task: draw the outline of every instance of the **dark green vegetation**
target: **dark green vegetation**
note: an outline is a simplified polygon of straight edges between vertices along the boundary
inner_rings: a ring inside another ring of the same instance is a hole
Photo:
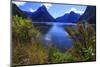
[[[36,64],[42,64],[57,63],[68,62],[85,61],[92,61],[96,60],[96,34],[94,26],[90,25],[92,24],[87,24],[85,25],[81,23],[77,23],[77,27],[75,29],[72,25],[72,27],[65,27],[65,29],[69,34],[73,41],[73,47],[71,48],[66,48],[64,52],[58,51],[60,50],[55,47],[43,47],[39,41],[39,37],[41,34],[40,30],[32,25],[32,21],[29,19],[25,19],[16,15],[17,16],[13,16],[12,21],[12,52],[13,50],[12,55],[12,65],[19,65]]]

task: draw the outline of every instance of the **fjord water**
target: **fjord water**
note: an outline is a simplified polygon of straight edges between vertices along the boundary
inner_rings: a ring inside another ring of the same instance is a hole
[[[46,34],[42,35],[40,39],[42,44],[44,44],[48,46],[52,46],[51,45],[56,47],[61,50],[64,50],[66,48],[70,48],[72,45],[72,41],[67,31],[65,31],[64,26],[68,26],[70,24],[62,23],[52,23],[52,27],[50,28]],[[50,25],[49,22],[48,25]],[[44,28],[43,27],[43,29],[44,29]]]

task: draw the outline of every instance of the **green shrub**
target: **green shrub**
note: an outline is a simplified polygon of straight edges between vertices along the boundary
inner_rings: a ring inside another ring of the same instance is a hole
[[[73,55],[79,59],[81,59],[77,61],[91,61],[96,59],[96,32],[94,26],[92,24],[88,24],[87,22],[87,24],[77,23],[77,27],[76,28],[74,27],[75,28],[71,27],[67,27],[65,28],[69,34],[73,41],[73,48],[71,49],[72,55]]]
[[[12,38],[13,42],[20,43],[25,43],[33,41],[31,40],[34,39],[35,40],[39,38],[38,37],[40,33],[32,24],[32,21],[28,19],[25,19],[21,17],[19,17],[16,15],[17,16],[13,16],[12,21]],[[34,42],[35,42],[36,41],[34,41]]]
[[[54,47],[50,48],[49,53],[49,59],[50,63],[58,63],[69,62],[73,62],[74,58],[73,57],[70,53],[64,52],[65,53],[60,52],[57,48],[52,48]]]
[[[20,65],[35,64],[39,64],[48,63],[48,53],[46,52],[47,50],[41,46],[41,45],[38,40],[38,38],[40,34],[40,32],[32,25],[32,21],[28,19],[25,19],[21,17],[18,17],[17,15],[13,17],[12,20],[12,51],[13,49],[12,56],[12,65],[17,65],[15,64]]]

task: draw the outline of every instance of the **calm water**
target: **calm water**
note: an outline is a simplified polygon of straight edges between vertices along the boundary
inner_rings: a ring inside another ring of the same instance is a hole
[[[67,31],[65,31],[64,26],[67,26],[70,25],[70,24],[66,24],[66,23],[52,23],[52,27],[48,31],[46,34],[41,35],[40,40],[43,45],[47,45],[47,46],[55,46],[60,49],[63,50],[64,48],[70,48],[72,46],[72,41],[71,38],[69,37],[69,34],[67,33]],[[50,25],[50,23],[47,24]],[[42,29],[44,29],[43,27]],[[72,24],[71,24],[72,25]]]
[[[38,27],[42,30],[44,31],[47,30],[45,34],[43,34],[40,36],[40,40],[41,44],[49,46],[54,46],[62,50],[65,48],[69,48],[72,47],[72,43],[73,43],[71,38],[70,37],[70,36],[67,31],[66,32],[64,28],[65,26],[68,27],[73,26],[73,28],[77,28],[77,25],[73,23],[60,23],[48,22],[44,24],[44,23],[41,24],[36,22],[36,24],[40,25]],[[91,24],[94,26],[95,28],[95,24]],[[86,24],[86,26],[87,26],[87,25]],[[50,26],[51,26],[51,27],[50,28]],[[49,29],[48,30],[48,28],[49,28]]]

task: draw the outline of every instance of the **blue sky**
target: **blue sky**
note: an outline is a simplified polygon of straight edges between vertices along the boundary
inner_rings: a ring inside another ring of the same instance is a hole
[[[27,2],[19,2],[13,1],[13,3],[15,3],[21,10],[33,12],[37,10],[37,9],[43,5],[45,5],[49,13],[55,18],[59,17],[65,14],[66,13],[70,13],[72,11],[77,12],[75,13],[83,14],[86,9],[87,6],[80,5],[82,6],[78,5],[71,5],[57,4],[45,3],[41,3]]]

